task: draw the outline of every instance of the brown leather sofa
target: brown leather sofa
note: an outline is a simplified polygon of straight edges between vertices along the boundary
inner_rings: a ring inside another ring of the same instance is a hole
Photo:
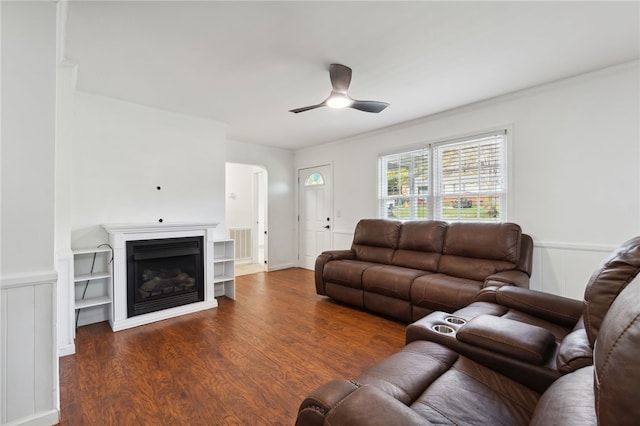
[[[592,364],[593,349],[603,319],[615,298],[640,273],[640,236],[627,241],[611,254],[592,275],[586,286],[583,301],[516,287],[501,287],[491,294],[493,300],[476,302],[453,313],[434,312],[406,327],[406,343],[418,340],[428,340],[443,344],[507,376],[515,378],[533,389],[543,392],[552,382],[562,375]]]
[[[470,304],[483,292],[492,293],[496,288],[507,285],[528,288],[532,265],[533,240],[528,235],[523,234],[519,225],[512,223],[448,223],[440,221],[417,221],[403,222],[380,219],[363,219],[357,224],[351,249],[327,251],[318,256],[315,266],[315,281],[317,294],[328,296],[335,300],[408,322],[414,321],[434,311],[452,312]]]
[[[637,425],[640,419],[640,405],[638,401],[640,386],[640,278],[636,277],[615,299],[599,324],[593,351],[593,364],[566,373],[542,392],[536,391],[515,378],[508,377],[477,361],[459,354],[452,349],[431,341],[415,340],[398,352],[378,363],[353,380],[334,380],[313,391],[302,403],[299,409],[296,426],[328,425],[520,425],[560,425],[567,426],[604,425]]]

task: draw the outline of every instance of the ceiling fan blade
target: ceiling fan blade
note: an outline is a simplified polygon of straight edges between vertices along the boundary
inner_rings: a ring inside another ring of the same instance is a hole
[[[330,73],[330,78],[333,89],[333,91],[347,94],[346,93],[351,81],[352,71],[349,67],[339,64],[331,64],[329,69]]]
[[[296,113],[298,113],[310,110],[321,107],[323,107],[327,104],[324,102],[321,103],[316,105],[314,105],[305,107],[289,110],[289,112]]]
[[[384,102],[374,101],[362,101],[354,100],[352,104],[348,107],[355,109],[366,112],[374,113],[378,113],[384,110],[389,104]]]

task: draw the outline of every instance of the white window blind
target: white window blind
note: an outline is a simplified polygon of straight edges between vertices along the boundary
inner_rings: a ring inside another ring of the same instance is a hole
[[[429,174],[429,149],[421,149],[412,151],[385,156],[380,158],[379,217],[392,218],[404,220],[413,219],[426,219],[431,216],[428,213]]]
[[[438,219],[450,221],[506,221],[506,131],[501,131],[430,145],[424,148],[380,157],[379,217],[403,220],[420,219]]]

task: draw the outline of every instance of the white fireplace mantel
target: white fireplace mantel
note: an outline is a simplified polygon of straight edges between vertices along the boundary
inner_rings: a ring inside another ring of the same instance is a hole
[[[127,223],[105,224],[101,225],[109,235],[110,243],[113,249],[113,302],[110,318],[110,322],[113,332],[189,313],[217,307],[217,302],[214,296],[213,268],[214,246],[214,231],[219,223],[213,222],[205,222],[203,223]],[[176,307],[159,311],[127,318],[127,277],[126,242],[131,241],[170,238],[192,237],[193,236],[202,236],[204,240],[204,272],[205,288],[204,301]]]

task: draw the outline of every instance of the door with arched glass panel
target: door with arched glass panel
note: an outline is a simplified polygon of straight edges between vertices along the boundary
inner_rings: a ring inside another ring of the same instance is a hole
[[[332,189],[331,178],[332,170],[330,165],[304,169],[299,169],[299,185],[299,266],[313,271],[316,258],[322,251],[331,249],[332,228],[331,205]]]

